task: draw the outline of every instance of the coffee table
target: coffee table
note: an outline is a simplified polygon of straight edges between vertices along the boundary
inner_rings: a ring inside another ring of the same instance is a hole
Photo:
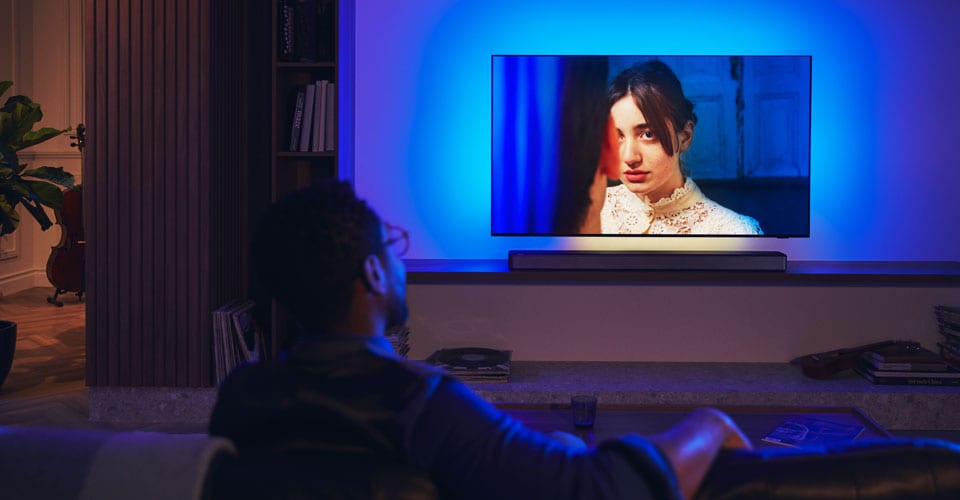
[[[630,433],[649,435],[667,430],[696,407],[688,406],[599,405],[595,425],[591,428],[578,428],[573,425],[570,404],[541,404],[497,403],[497,407],[521,421],[525,426],[543,432],[563,431],[579,436],[589,445],[594,445],[604,440]],[[761,441],[764,436],[790,417],[801,416],[845,424],[855,424],[865,428],[856,439],[889,438],[891,434],[858,408],[850,407],[719,406],[715,407],[729,414],[756,448],[781,446]]]

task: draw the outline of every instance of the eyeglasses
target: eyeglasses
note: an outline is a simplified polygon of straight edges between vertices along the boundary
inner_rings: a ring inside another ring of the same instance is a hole
[[[398,226],[395,226],[388,223],[384,223],[386,231],[386,238],[383,242],[384,248],[396,244],[395,255],[403,257],[409,249],[409,236],[408,231]]]

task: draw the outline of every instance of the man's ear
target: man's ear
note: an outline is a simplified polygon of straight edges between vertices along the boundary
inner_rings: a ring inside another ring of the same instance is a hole
[[[375,254],[371,254],[364,260],[363,269],[363,278],[369,292],[379,295],[386,293],[387,289],[386,274],[380,257]]]

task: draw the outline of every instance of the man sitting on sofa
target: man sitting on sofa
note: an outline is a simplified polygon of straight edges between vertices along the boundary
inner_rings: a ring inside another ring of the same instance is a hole
[[[397,356],[384,334],[385,329],[406,322],[405,269],[400,257],[408,245],[407,232],[385,223],[345,182],[329,181],[290,195],[267,209],[253,241],[253,262],[259,281],[302,328],[279,359],[241,366],[222,384],[210,424],[210,433],[233,439],[242,457],[258,454],[296,455],[309,462],[311,454],[366,452],[380,463],[400,465],[427,475],[440,496],[459,498],[692,498],[720,448],[750,448],[750,444],[728,416],[712,408],[695,411],[667,432],[647,437],[627,435],[591,448],[530,430],[475,395],[471,390],[442,370]]]

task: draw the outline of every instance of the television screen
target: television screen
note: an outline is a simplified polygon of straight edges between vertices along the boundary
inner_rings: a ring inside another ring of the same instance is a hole
[[[809,237],[810,220],[810,132],[811,56],[693,56],[493,55],[492,60],[492,235],[581,235]]]

